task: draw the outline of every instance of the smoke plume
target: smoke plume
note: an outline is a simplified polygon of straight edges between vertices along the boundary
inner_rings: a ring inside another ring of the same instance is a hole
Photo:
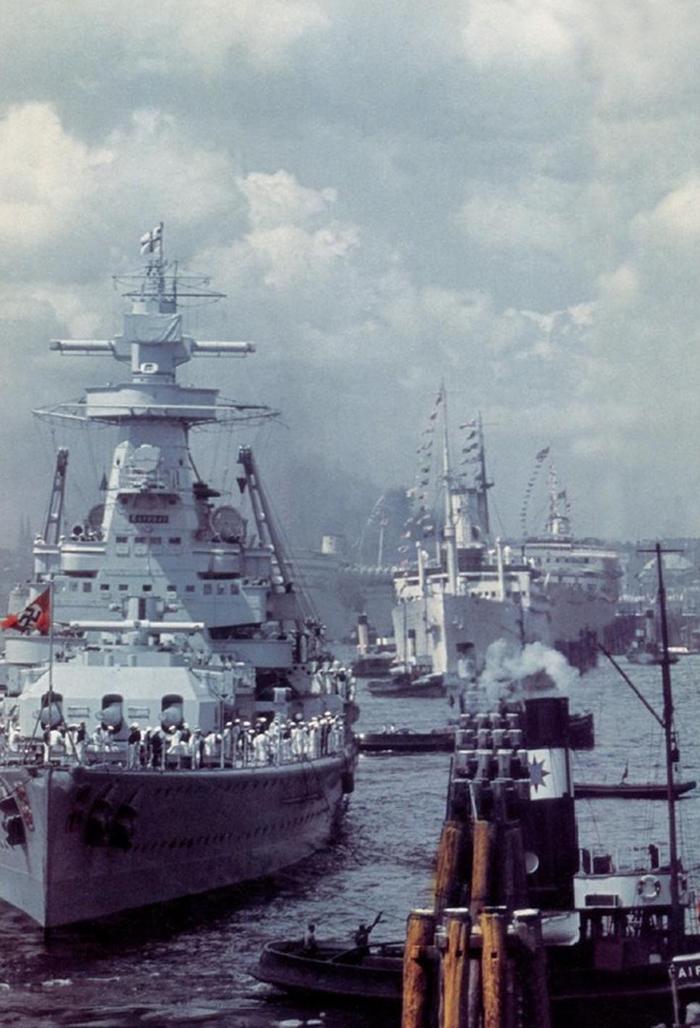
[[[567,693],[578,676],[576,671],[561,653],[539,642],[528,644],[521,650],[515,651],[506,640],[497,640],[488,647],[484,668],[479,679],[479,684],[486,692],[490,701],[496,704],[499,700],[520,698],[528,693],[547,694]]]

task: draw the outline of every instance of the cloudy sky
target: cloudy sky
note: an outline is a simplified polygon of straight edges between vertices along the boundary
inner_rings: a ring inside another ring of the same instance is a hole
[[[579,531],[626,539],[655,534],[700,534],[699,411],[700,19],[689,0],[359,0],[171,0],[105,5],[85,0],[2,0],[3,60],[0,66],[0,351],[5,441],[0,454],[0,516],[13,527],[20,507],[45,504],[51,440],[31,423],[30,406],[79,395],[80,386],[119,374],[102,359],[80,362],[48,354],[49,337],[102,335],[117,331],[119,307],[109,275],[138,263],[138,236],[163,219],[168,254],[212,275],[229,300],[201,320],[207,335],[256,340],[256,357],[212,366],[226,394],[268,401],[284,410],[284,425],[262,436],[263,457],[278,472],[293,457],[383,486],[413,480],[418,430],[444,377],[455,420],[483,412],[502,528],[513,533],[535,453],[549,443],[572,499]],[[211,379],[212,365],[200,361],[189,379]]]

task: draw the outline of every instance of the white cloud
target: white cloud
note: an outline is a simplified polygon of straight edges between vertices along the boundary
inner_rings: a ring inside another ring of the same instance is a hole
[[[286,289],[300,282],[318,280],[334,269],[339,261],[347,257],[358,244],[358,233],[354,227],[331,223],[326,227],[313,231],[292,225],[283,225],[268,229],[251,232],[246,237],[246,242],[253,257],[261,269],[264,283],[274,288]]]
[[[134,73],[150,73],[160,76],[195,72],[210,79],[225,71],[229,61],[247,57],[253,65],[264,68],[277,67],[301,38],[325,31],[329,23],[323,0],[230,0],[226,4],[216,0],[162,0],[157,4],[144,4],[137,0],[123,0],[117,5],[97,7],[92,0],[73,0],[68,7],[50,0],[33,0],[31,7],[22,12],[5,7],[3,21],[6,45],[21,47],[30,60],[32,55],[32,44],[40,40],[46,48],[61,46],[63,55],[111,48],[113,62]]]
[[[336,190],[329,188],[315,190],[302,186],[293,175],[283,170],[278,170],[275,174],[253,173],[238,179],[237,185],[248,202],[248,219],[255,230],[264,230],[286,224],[296,225],[306,222],[314,216],[326,215],[337,200]]]
[[[643,212],[635,219],[634,230],[644,241],[672,245],[695,243],[700,239],[700,176],[693,176],[690,180],[667,193],[650,213]]]
[[[611,272],[602,274],[599,279],[599,285],[602,296],[614,307],[628,307],[638,299],[639,291],[639,276],[637,270],[629,263],[624,263]]]
[[[48,104],[32,103],[12,108],[0,123],[0,244],[6,259],[10,254],[39,248],[54,237],[69,230],[94,199],[99,171],[113,161],[113,153],[106,147],[92,148],[66,133],[55,110]]]
[[[235,377],[260,366],[260,398],[277,389],[291,414],[326,413],[328,424],[354,425],[361,404],[369,474],[381,477],[411,455],[410,429],[440,377],[448,376],[463,406],[503,407],[499,442],[516,463],[554,436],[594,495],[605,474],[625,483],[610,509],[591,503],[594,531],[655,519],[659,498],[635,502],[635,481],[692,492],[689,473],[670,476],[673,459],[691,469],[699,426],[700,353],[696,250],[700,228],[700,145],[695,116],[700,96],[700,21],[689,4],[639,0],[449,0],[435,8],[410,0],[379,9],[367,0],[236,0],[170,1],[148,7],[131,0],[99,10],[92,0],[34,0],[29,10],[5,4],[0,135],[0,260],[6,285],[0,293],[2,313],[19,325],[34,360],[49,333],[103,334],[119,323],[108,274],[137,263],[140,232],[164,219],[167,253],[212,274],[231,299],[218,317],[218,328],[260,342],[259,361],[236,363]],[[6,357],[2,368],[13,403],[32,396],[31,376]],[[328,431],[333,457],[355,459],[350,431]],[[385,398],[394,390],[398,415],[387,416]]]
[[[559,62],[571,59],[577,48],[576,34],[579,4],[570,0],[472,0],[463,30],[464,45],[468,56],[477,66],[500,61],[508,62],[551,61]]]
[[[179,233],[216,229],[239,218],[244,205],[236,186],[236,171],[227,155],[193,145],[177,119],[151,111],[135,111],[127,126],[110,132],[96,145],[88,145],[66,129],[51,104],[32,103],[12,107],[0,122],[0,263],[10,277],[16,277],[17,268],[41,281],[49,270],[60,279],[68,267],[85,269],[81,277],[103,278],[116,252],[132,243],[132,254],[136,258],[138,238],[145,228],[162,219]],[[17,260],[30,258],[26,266]]]
[[[536,176],[512,186],[499,186],[481,182],[471,183],[468,188],[468,196],[457,215],[457,222],[467,235],[484,248],[496,250],[520,250],[525,247],[553,252],[563,250],[571,239],[575,225],[576,209],[574,202],[578,190],[561,182],[541,176]]]

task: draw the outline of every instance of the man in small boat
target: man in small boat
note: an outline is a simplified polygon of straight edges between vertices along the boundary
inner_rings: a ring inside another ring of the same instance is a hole
[[[318,948],[315,932],[315,923],[309,923],[303,939],[303,948],[306,953],[315,953]]]
[[[365,956],[369,954],[369,941],[372,930],[379,924],[382,919],[382,912],[380,911],[375,918],[371,925],[367,926],[364,922],[360,923],[353,936],[353,939],[358,955]]]

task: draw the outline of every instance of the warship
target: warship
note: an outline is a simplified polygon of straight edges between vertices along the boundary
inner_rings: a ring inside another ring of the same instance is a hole
[[[176,372],[196,357],[244,358],[255,349],[245,341],[199,341],[187,334],[183,308],[222,298],[203,276],[185,274],[164,258],[162,223],[141,239],[142,271],[116,279],[127,301],[122,333],[106,340],[53,340],[50,348],[62,355],[107,357],[131,368],[127,382],[88,389],[81,400],[34,413],[53,421],[110,427],[117,440],[102,486],[105,499],[69,530],[63,523],[69,451],[58,448],[48,513],[33,548],[35,574],[28,592],[13,594],[5,621],[5,718],[0,735],[0,897],[45,928],[90,920],[262,878],[299,862],[328,842],[352,790],[356,753],[352,724],[356,717],[352,675],[326,654],[322,627],[298,582],[251,447],[243,446],[227,463],[227,474],[237,470],[237,503],[217,503],[222,493],[198,474],[190,442],[195,429],[220,423],[255,422],[274,413],[266,407],[225,400],[216,389],[181,385]]]

